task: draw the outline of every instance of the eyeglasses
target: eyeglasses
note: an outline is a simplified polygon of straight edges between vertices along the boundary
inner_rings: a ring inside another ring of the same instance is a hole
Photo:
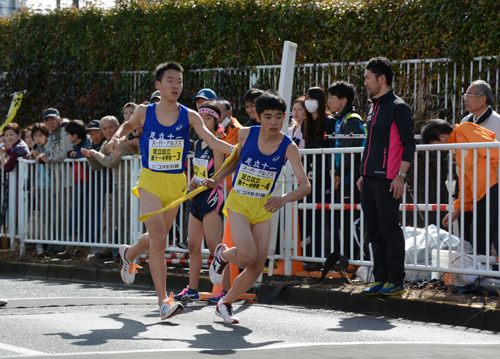
[[[462,94],[462,97],[465,99],[467,99],[471,97],[480,97],[485,95],[473,95],[465,93],[466,94]]]

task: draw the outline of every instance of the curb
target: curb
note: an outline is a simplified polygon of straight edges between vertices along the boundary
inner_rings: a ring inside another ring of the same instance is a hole
[[[395,297],[366,296],[361,293],[354,293],[350,290],[335,288],[323,288],[291,286],[283,288],[274,301],[285,304],[309,306],[332,310],[401,318],[409,320],[480,329],[494,331],[500,331],[500,310],[470,305],[422,300],[406,299]],[[263,284],[261,290],[261,294],[266,294],[273,290],[275,286]]]
[[[353,291],[340,288],[332,288],[324,284],[316,286],[306,285],[285,286],[276,296],[274,302],[278,304],[305,306],[325,309],[392,317],[423,322],[428,322],[493,331],[500,331],[500,310],[494,309],[487,309],[479,306],[422,300],[406,299],[398,297],[382,297],[375,296],[369,297]],[[118,268],[107,268],[99,267],[25,263],[0,261],[0,276],[20,277],[57,280],[85,283],[101,283],[123,285]],[[185,287],[188,280],[188,275],[170,272],[168,276],[168,287],[175,290],[180,290]],[[149,271],[145,270],[137,274],[133,287],[155,289]],[[259,288],[259,298],[265,297],[281,284],[263,282]],[[208,277],[200,276],[200,291],[209,291],[213,288]]]

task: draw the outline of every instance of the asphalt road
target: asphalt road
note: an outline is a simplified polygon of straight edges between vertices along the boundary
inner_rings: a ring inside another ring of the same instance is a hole
[[[500,350],[500,333],[435,324],[428,324],[393,318],[380,317],[301,307],[252,304],[235,305],[235,311],[240,320],[240,325],[224,324],[214,313],[214,306],[203,302],[189,303],[184,313],[167,321],[160,321],[154,291],[128,287],[31,279],[0,277],[0,297],[9,299],[9,305],[0,309],[0,358],[41,358],[45,357],[64,358],[164,358],[168,355],[196,358],[212,355],[227,355],[240,358],[301,358],[313,356],[317,358],[448,358],[497,357]]]

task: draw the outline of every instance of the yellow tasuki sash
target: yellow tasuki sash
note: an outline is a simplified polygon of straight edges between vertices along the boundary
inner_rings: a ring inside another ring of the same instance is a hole
[[[144,222],[150,218],[153,215],[165,212],[179,205],[183,202],[193,197],[207,189],[207,186],[201,186],[188,193],[184,196],[174,201],[168,205],[156,211],[147,213],[137,218],[141,221]],[[237,143],[233,148],[231,154],[223,163],[221,167],[211,178],[211,179],[215,178],[218,174],[232,162],[236,154],[238,147]]]

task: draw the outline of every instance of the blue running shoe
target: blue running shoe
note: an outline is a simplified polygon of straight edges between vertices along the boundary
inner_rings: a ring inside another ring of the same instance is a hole
[[[382,282],[373,282],[370,287],[363,290],[363,293],[367,295],[375,295],[384,287],[384,283]]]
[[[227,293],[227,291],[223,290],[222,286],[221,285],[221,289],[219,293],[213,297],[207,299],[208,302],[213,303],[218,303],[220,299],[222,299]]]
[[[199,299],[199,295],[198,290],[193,290],[189,289],[189,286],[188,286],[184,289],[178,294],[174,296],[174,300],[183,301],[198,301]]]
[[[378,292],[379,295],[391,296],[398,295],[405,293],[405,289],[403,285],[401,286],[397,286],[391,283],[385,283],[382,289],[381,288]]]

